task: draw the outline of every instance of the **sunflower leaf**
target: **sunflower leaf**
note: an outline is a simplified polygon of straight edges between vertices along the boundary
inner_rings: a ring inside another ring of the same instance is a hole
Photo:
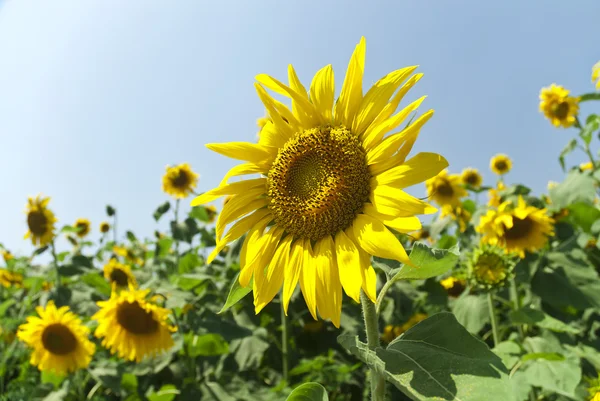
[[[314,382],[305,383],[297,387],[291,392],[286,401],[327,401],[329,400],[326,389],[321,385]]]
[[[252,280],[246,287],[242,287],[239,282],[239,272],[234,279],[232,284],[226,301],[224,305],[218,314],[222,314],[238,302],[248,294],[252,291]]]
[[[553,331],[567,333],[576,334],[580,332],[580,330],[557,319],[539,310],[527,307],[509,313],[510,314],[510,318],[513,324],[522,324],[533,325]]]
[[[568,144],[564,147],[560,154],[559,159],[560,164],[563,170],[564,172],[565,170],[565,157],[575,149],[577,145],[577,140],[575,139],[571,139]]]
[[[425,279],[437,276],[442,274],[453,268],[457,263],[459,256],[459,248],[457,244],[449,249],[440,249],[430,248],[422,242],[415,242],[411,251],[409,258],[416,268],[410,266],[404,265],[397,269],[394,269],[390,272],[391,280],[396,281],[404,279]]]
[[[159,206],[153,214],[155,221],[159,221],[159,220],[163,215],[169,211],[171,206],[169,201],[166,201],[166,202]]]
[[[593,100],[600,100],[600,93],[594,92],[590,93],[588,93],[583,95],[579,97],[579,102],[581,102]]]

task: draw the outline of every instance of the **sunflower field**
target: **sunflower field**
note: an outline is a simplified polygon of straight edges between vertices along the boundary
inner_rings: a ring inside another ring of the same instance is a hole
[[[258,120],[258,138],[251,132],[247,142],[208,143],[208,149],[239,161],[215,188],[197,194],[199,174],[187,163],[167,167],[161,183],[167,200],[149,218],[170,223],[168,232],[136,233],[117,227],[118,207],[106,205],[106,221],[93,223],[84,218],[64,225],[54,213],[49,194],[32,195],[26,203],[23,231],[36,250],[30,255],[15,254],[0,244],[4,265],[0,270],[0,401],[284,401],[443,400],[537,401],[600,400],[600,157],[590,150],[600,139],[600,114],[581,115],[578,105],[600,101],[600,62],[593,67],[589,93],[574,94],[556,83],[540,90],[539,114],[570,140],[557,159],[565,173],[562,182],[549,182],[547,193],[537,193],[511,177],[511,155],[491,155],[490,166],[497,182],[486,183],[476,168],[454,169],[441,154],[412,151],[433,110],[418,111],[424,98],[399,106],[405,96],[424,75],[407,66],[386,75],[369,88],[363,88],[366,42],[362,37],[351,56],[337,99],[331,64],[317,71],[308,87],[289,65],[287,80],[259,74],[254,85],[267,114]],[[580,165],[567,166],[565,156],[580,154]],[[408,193],[415,185],[428,192],[424,199]],[[91,230],[103,233],[99,243],[88,241]],[[60,249],[56,239],[67,238],[71,249]]]

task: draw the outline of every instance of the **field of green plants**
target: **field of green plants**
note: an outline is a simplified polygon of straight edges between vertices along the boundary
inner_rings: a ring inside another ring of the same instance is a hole
[[[32,255],[14,254],[0,244],[4,265],[0,269],[0,401],[279,401],[445,400],[535,401],[600,400],[600,157],[590,150],[600,139],[600,114],[580,115],[580,103],[599,104],[600,63],[593,67],[589,93],[573,94],[555,83],[540,91],[540,112],[569,142],[557,159],[565,172],[562,182],[549,182],[547,193],[535,193],[511,173],[511,155],[490,155],[490,166],[498,181],[485,183],[476,168],[455,169],[441,155],[411,150],[434,110],[418,112],[423,97],[409,105],[401,102],[406,92],[419,92],[417,67],[402,68],[385,75],[370,88],[362,86],[366,45],[363,37],[352,55],[345,75],[325,65],[305,87],[290,65],[287,78],[257,75],[255,89],[267,112],[258,122],[260,134],[248,133],[248,142],[210,143],[208,149],[240,161],[215,189],[197,194],[198,175],[191,162],[167,167],[162,182],[165,200],[148,219],[170,222],[168,232],[136,233],[118,225],[119,205],[106,205],[106,222],[91,222],[84,217],[68,225],[52,212],[51,193],[24,199],[23,234],[37,248]],[[420,200],[403,190],[417,185],[427,189],[428,197]],[[580,155],[580,165],[566,166],[565,155]],[[60,236],[68,239],[70,250],[54,246]],[[98,244],[88,241],[90,231],[103,233]]]

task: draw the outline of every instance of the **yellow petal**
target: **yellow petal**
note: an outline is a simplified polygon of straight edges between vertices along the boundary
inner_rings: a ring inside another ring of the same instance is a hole
[[[255,293],[255,313],[257,314],[270,302],[271,302],[282,286],[284,278],[284,272],[289,261],[289,257],[291,240],[290,236],[279,243],[280,234],[279,234],[275,251],[272,257],[268,263],[267,272],[259,286],[257,297]],[[258,266],[259,269],[263,267]]]
[[[261,295],[261,289],[264,288],[264,283],[266,279],[265,269],[273,259],[283,233],[283,229],[272,229],[264,234],[259,241],[260,249],[255,260],[253,262],[249,262],[248,265],[252,268],[254,280],[253,281],[253,288],[254,304],[257,304]]]
[[[366,48],[366,42],[363,36],[356,47],[351,57],[347,70],[343,85],[337,102],[335,106],[335,112],[334,119],[337,124],[342,124],[351,127],[356,114],[362,100],[362,83],[364,71]]]
[[[377,276],[375,271],[370,263],[370,258],[368,254],[361,252],[361,257],[365,258],[368,263],[366,268],[361,269],[363,276],[363,284],[362,288],[365,293],[370,300],[375,303],[377,298],[376,291],[376,282]]]
[[[257,81],[266,86],[272,89],[276,87],[285,93],[285,95],[291,98],[294,103],[295,111],[294,115],[304,127],[314,127],[318,122],[318,117],[313,105],[309,101],[306,93],[302,94],[299,93],[282,83],[276,79],[265,74],[259,74],[256,78]]]
[[[230,201],[226,203],[217,219],[216,230],[217,240],[220,240],[227,224],[228,224],[257,209],[267,206],[268,202],[266,198],[255,199],[263,193],[255,189],[254,192],[250,191],[247,194],[234,196]]]
[[[278,149],[284,146],[287,140],[285,136],[279,134],[274,124],[269,120],[259,132],[259,141],[258,143],[266,147],[270,147]]]
[[[303,255],[302,257],[303,261],[300,274],[300,282],[301,290],[309,311],[314,319],[317,320],[316,307],[316,275],[315,260],[312,249],[311,244],[309,239],[305,239],[303,246]]]
[[[228,157],[246,161],[259,165],[263,165],[270,164],[277,154],[270,151],[261,145],[245,142],[230,142],[228,143],[216,143],[206,144],[207,148]]]
[[[266,178],[258,178],[256,179],[245,180],[228,184],[215,188],[204,193],[192,200],[191,206],[197,206],[205,204],[225,195],[233,195],[240,194],[253,189],[261,187],[265,188],[266,193]]]
[[[413,266],[400,241],[395,237],[393,233],[388,230],[382,222],[370,216],[363,214],[358,214],[355,219],[352,226],[354,235],[357,240],[360,247],[369,254],[383,258],[396,260],[407,265]]]
[[[416,216],[404,217],[397,217],[386,215],[377,211],[377,209],[372,204],[368,203],[364,205],[364,213],[374,218],[379,220],[388,227],[389,227],[401,233],[408,233],[419,230],[423,227],[422,226],[420,221]]]
[[[267,171],[264,167],[260,167],[252,163],[246,163],[244,164],[238,165],[229,170],[222,180],[219,186],[223,186],[227,184],[229,178],[242,175],[260,173],[266,173]]]
[[[425,181],[435,176],[449,165],[446,159],[440,155],[433,153],[427,153],[423,152],[414,156],[403,164],[390,169],[372,178],[376,185],[388,185],[399,188],[405,188]]]
[[[316,271],[317,275],[316,290],[316,294],[317,308],[322,318],[327,319],[331,319],[335,326],[339,327],[341,313],[342,291],[335,255],[335,245],[331,236],[327,236],[316,243],[314,252],[316,260]]]
[[[411,130],[403,139],[403,143],[401,144],[397,153],[389,158],[373,164],[369,166],[369,170],[373,176],[378,175],[387,170],[391,168],[404,163],[408,154],[409,154],[419,134],[420,130]]]
[[[360,302],[360,290],[362,286],[361,263],[359,249],[355,243],[351,240],[344,231],[339,231],[335,237],[335,246],[340,282],[346,294],[357,302]]]
[[[331,65],[327,65],[316,73],[311,84],[310,91],[310,98],[321,118],[321,122],[324,124],[330,124],[332,120],[332,112],[335,94],[334,73]]]
[[[372,123],[370,127],[366,130],[369,131],[372,127],[376,127],[380,123],[391,117],[395,112],[404,96],[422,77],[423,75],[422,73],[418,73],[409,78],[392,99],[384,108],[381,112]]]
[[[394,93],[400,85],[418,66],[412,66],[391,72],[382,78],[370,88],[363,98],[353,125],[351,131],[358,135],[364,132],[385,107]]]
[[[263,237],[263,233],[269,221],[269,217],[264,218],[251,229],[245,239],[240,252],[240,267],[241,269],[239,281],[242,287],[246,287],[249,283],[254,271],[254,264],[256,256],[262,249],[262,244],[261,240]]]
[[[261,85],[255,83],[255,88],[259,97],[266,109],[278,133],[283,136],[286,141],[294,135],[295,131],[282,117],[276,106],[276,102],[266,91]],[[291,112],[288,114],[292,114]]]
[[[370,200],[377,211],[384,214],[397,217],[407,217],[422,214],[433,214],[438,210],[429,204],[410,195],[400,189],[384,185],[379,185],[371,189]]]
[[[303,240],[297,240],[291,245],[291,249],[289,262],[285,269],[284,275],[283,298],[284,311],[287,317],[287,312],[290,300],[297,285],[302,267],[304,262],[303,257],[304,255]]]

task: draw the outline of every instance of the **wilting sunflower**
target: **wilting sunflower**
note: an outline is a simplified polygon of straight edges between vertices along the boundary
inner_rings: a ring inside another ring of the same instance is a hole
[[[100,225],[100,232],[104,234],[105,233],[107,233],[110,229],[110,224],[107,222],[102,222]]]
[[[484,245],[475,250],[468,262],[468,266],[469,278],[473,286],[482,289],[500,288],[509,280],[512,275],[513,268],[515,264],[513,260],[506,256],[500,247]]]
[[[468,223],[471,219],[471,213],[467,210],[460,206],[444,205],[442,207],[440,217],[445,218],[443,217],[450,216],[454,220],[458,222],[460,232],[465,232],[468,225]]]
[[[350,297],[358,302],[361,288],[373,302],[376,298],[376,275],[370,263],[371,254],[411,264],[404,248],[390,229],[403,233],[419,230],[422,226],[415,215],[433,213],[436,209],[402,190],[432,177],[449,164],[438,154],[421,153],[406,161],[422,125],[433,115],[431,110],[416,119],[407,127],[389,135],[416,110],[424,98],[417,100],[394,115],[402,96],[421,78],[421,73],[410,77],[416,66],[395,71],[382,78],[363,96],[362,85],[365,57],[365,41],[362,37],[351,58],[339,99],[335,102],[334,76],[330,64],[317,72],[308,91],[300,82],[292,66],[288,68],[289,86],[265,74],[257,75],[256,89],[273,123],[273,130],[262,130],[258,144],[242,142],[206,145],[209,149],[230,157],[246,161],[228,172],[220,185],[195,199],[191,205],[206,204],[221,196],[234,195],[217,218],[217,246],[208,259],[209,264],[227,244],[248,233],[241,249],[240,284],[245,287],[252,281],[256,314],[269,303],[283,286],[283,303],[285,312],[298,281],[311,315],[316,319],[317,313],[339,326],[343,288]],[[291,110],[267,93],[266,88],[291,99]],[[229,183],[229,177],[256,173],[262,177]],[[228,232],[223,236],[226,226],[236,221]]]
[[[113,282],[117,287],[124,288],[128,288],[130,285],[137,288],[137,282],[129,266],[118,262],[116,259],[110,259],[108,263],[103,268],[104,273],[104,277],[112,284]]]
[[[1,250],[2,255],[5,262],[8,262],[14,258],[11,252],[7,250]]]
[[[42,198],[40,194],[35,198],[29,197],[26,211],[27,217],[27,222],[29,230],[24,237],[25,239],[30,238],[34,246],[44,246],[52,242],[54,235],[54,225],[57,220],[54,214],[47,206],[50,200],[50,197]]]
[[[136,290],[130,286],[129,290],[125,290],[118,293],[113,292],[109,300],[96,302],[101,309],[91,318],[100,323],[94,333],[96,337],[102,338],[102,345],[108,348],[112,354],[116,353],[122,358],[139,362],[146,356],[153,356],[167,350],[173,346],[173,340],[170,333],[178,330],[167,323],[170,311],[145,299],[151,290]]]
[[[428,194],[428,197],[440,205],[458,205],[460,202],[460,198],[467,196],[467,192],[462,185],[460,176],[456,174],[448,174],[447,170],[443,170],[437,175],[431,178],[426,181],[426,186]]]
[[[95,351],[95,345],[88,340],[89,330],[76,315],[69,311],[69,306],[64,306],[57,309],[53,301],[49,301],[45,308],[41,307],[35,308],[39,316],[29,316],[26,323],[21,325],[17,334],[18,338],[33,348],[30,363],[42,371],[53,371],[58,374],[65,374],[88,366]]]
[[[23,284],[23,277],[20,273],[14,272],[4,269],[0,269],[0,285],[1,285],[7,288],[12,287],[21,288]]]
[[[464,279],[451,276],[440,281],[440,283],[446,290],[449,296],[453,297],[457,297],[462,294],[462,293],[466,288],[466,282]]]
[[[567,128],[575,124],[577,115],[579,111],[579,98],[569,96],[569,91],[563,87],[558,85],[552,84],[550,87],[542,88],[540,95],[540,103],[539,108],[555,127],[561,126]]]
[[[464,184],[467,184],[474,188],[479,188],[481,185],[483,180],[481,175],[476,168],[465,168],[461,174],[461,179]]]
[[[171,167],[169,166],[166,167],[166,172],[162,179],[162,188],[164,192],[178,199],[182,199],[185,198],[191,194],[196,186],[198,181],[199,175],[192,171],[191,167],[187,162],[179,165]]]
[[[81,238],[83,238],[89,234],[91,230],[91,223],[88,219],[82,218],[78,218],[73,226],[78,229],[80,230],[75,234]]]
[[[518,254],[521,258],[525,258],[525,251],[535,252],[545,246],[549,236],[553,235],[553,228],[554,220],[547,215],[546,209],[539,209],[533,206],[528,206],[520,195],[516,208],[510,200],[503,203],[495,210],[489,210],[486,215],[482,216],[476,231],[483,233],[482,242],[504,248],[505,252]]]
[[[511,170],[512,166],[512,162],[510,158],[503,154],[498,154],[491,158],[490,163],[490,167],[493,172],[498,175],[503,175],[507,173]]]
[[[600,62],[599,60],[592,68],[592,82],[595,82],[597,91],[598,90],[600,90]]]

